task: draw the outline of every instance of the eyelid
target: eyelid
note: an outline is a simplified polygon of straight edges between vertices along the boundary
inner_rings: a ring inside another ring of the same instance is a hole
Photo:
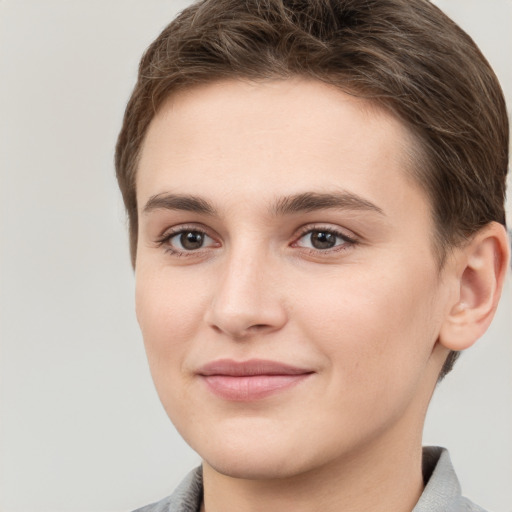
[[[211,233],[211,230],[200,224],[195,224],[181,224],[166,228],[161,235],[160,235],[154,240],[157,247],[165,246],[166,251],[174,255],[191,256],[198,255],[211,248],[212,247],[219,247],[218,237]],[[172,238],[185,232],[199,232],[206,236],[216,243],[196,250],[183,250],[174,247],[169,243]]]
[[[173,226],[167,227],[156,237],[155,241],[161,241],[167,239],[172,236],[184,231],[196,231],[203,232],[207,234],[206,228],[199,224],[189,223],[184,224],[180,224]]]
[[[309,225],[302,226],[290,245],[312,253],[326,255],[333,252],[338,252],[349,249],[359,243],[359,237],[352,232],[349,234],[345,231],[349,231],[337,226],[321,224],[307,224]],[[314,232],[327,232],[332,234],[341,239],[345,243],[338,244],[331,248],[323,249],[319,249],[300,246],[299,241],[307,235]]]
[[[323,231],[331,233],[336,235],[342,238],[355,243],[359,240],[359,236],[352,231],[341,227],[326,223],[310,223],[303,226],[298,229],[296,234],[294,237],[296,241],[305,235],[311,232],[318,231]]]

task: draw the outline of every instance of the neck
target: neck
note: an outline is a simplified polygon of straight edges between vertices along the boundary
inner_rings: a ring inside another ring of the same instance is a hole
[[[415,440],[414,446],[402,438],[401,443],[379,443],[381,446],[366,446],[364,449],[309,472],[284,478],[271,480],[251,480],[234,478],[219,473],[205,462],[203,466],[204,490],[204,512],[274,512],[285,510],[294,510],[294,512],[326,512],[348,510],[352,512],[410,512],[417,502],[423,489],[423,480],[421,468],[421,440]]]

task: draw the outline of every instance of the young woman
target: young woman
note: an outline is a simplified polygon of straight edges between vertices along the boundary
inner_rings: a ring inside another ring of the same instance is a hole
[[[423,0],[390,0],[360,1],[204,0],[188,8],[162,32],[143,57],[136,86],[127,108],[116,152],[117,175],[130,220],[132,259],[136,274],[137,312],[156,389],[171,421],[204,462],[173,495],[142,511],[446,511],[483,510],[463,498],[446,449],[422,449],[421,437],[426,411],[437,381],[450,371],[459,351],[469,348],[489,326],[498,302],[509,258],[503,206],[508,157],[508,124],[503,96],[493,72],[470,38],[434,6]]]

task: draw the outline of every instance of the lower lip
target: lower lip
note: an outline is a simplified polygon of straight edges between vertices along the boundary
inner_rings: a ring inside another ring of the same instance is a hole
[[[203,376],[202,377],[210,390],[216,395],[226,400],[237,401],[251,401],[265,398],[288,389],[309,377],[312,373],[305,374],[279,375],[228,376],[222,375]]]

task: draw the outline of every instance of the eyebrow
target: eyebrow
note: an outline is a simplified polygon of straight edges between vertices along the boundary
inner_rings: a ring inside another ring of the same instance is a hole
[[[362,211],[372,211],[384,215],[384,211],[379,207],[373,203],[353,193],[344,191],[343,192],[327,193],[315,193],[311,192],[303,193],[279,199],[273,206],[272,211],[275,215],[284,215],[297,213],[308,212],[325,209],[353,210]]]
[[[146,203],[142,211],[146,214],[159,209],[188,211],[213,216],[217,214],[215,208],[207,201],[203,198],[191,195],[182,195],[166,193],[162,193],[150,197]]]
[[[351,192],[322,193],[308,192],[280,198],[274,203],[270,210],[274,216],[281,216],[308,212],[325,209],[354,210],[361,211],[372,211],[384,215],[383,210],[373,203]],[[162,193],[150,197],[142,211],[146,214],[158,209],[186,211],[212,216],[218,216],[217,211],[210,202],[198,196],[167,193]]]

